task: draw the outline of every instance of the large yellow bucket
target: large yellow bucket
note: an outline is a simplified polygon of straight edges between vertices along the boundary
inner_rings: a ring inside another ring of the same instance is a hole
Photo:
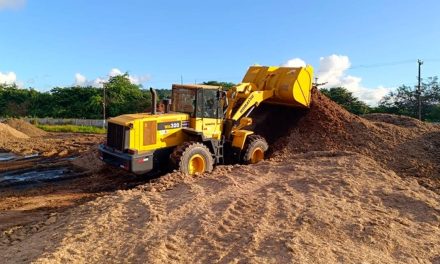
[[[311,102],[311,93],[313,78],[313,70],[312,66],[308,65],[305,67],[297,67],[255,66],[251,66],[248,70],[242,82],[245,83],[251,83],[255,84],[258,90],[274,90],[274,96],[265,102],[271,103],[280,104],[298,107],[309,107]]]

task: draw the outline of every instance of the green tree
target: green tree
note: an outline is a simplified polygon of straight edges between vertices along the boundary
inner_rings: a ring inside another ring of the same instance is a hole
[[[437,104],[432,106],[429,112],[428,111],[425,117],[427,121],[436,122],[440,122],[440,104]]]
[[[104,83],[104,86],[106,94],[106,116],[117,116],[121,114],[133,113],[140,112],[144,112],[151,104],[151,97],[150,93],[146,90],[141,90],[141,87],[139,85],[133,84],[130,81],[127,73],[123,75],[114,76],[110,78],[108,82]]]
[[[378,112],[383,112],[409,116],[417,118],[418,112],[418,93],[416,87],[413,88],[407,85],[399,86],[396,91],[392,91],[381,100],[378,107],[373,111]],[[422,120],[435,121],[440,121],[440,118],[438,114],[440,101],[440,89],[437,77],[430,77],[422,82],[421,89],[421,96],[420,94],[422,109]]]
[[[16,117],[28,115],[28,110],[30,105],[30,101],[31,95],[30,90],[24,89],[20,89],[14,84],[10,85],[2,84],[0,87],[0,115],[3,116]]]
[[[236,85],[237,84],[235,84],[231,82],[224,82],[212,81],[209,81],[201,83],[205,85],[222,86],[223,88],[223,90],[227,90]]]
[[[102,107],[100,102],[102,102],[100,89],[92,87],[82,87],[76,86],[74,87],[69,87],[65,88],[57,87],[51,90],[52,98],[52,114],[54,117],[69,118],[102,118]]]
[[[159,98],[157,99],[160,99],[171,98],[172,92],[172,90],[168,89],[156,89],[157,94]]]
[[[54,104],[53,95],[49,92],[40,92],[35,90],[31,90],[31,102],[28,111],[28,115],[34,117],[55,117],[55,116],[53,112],[54,108]]]
[[[345,88],[341,87],[336,87],[332,88],[324,88],[320,89],[321,92],[328,97],[345,108],[347,110],[352,113],[359,115],[368,113],[370,111],[370,107],[365,103],[361,101]]]

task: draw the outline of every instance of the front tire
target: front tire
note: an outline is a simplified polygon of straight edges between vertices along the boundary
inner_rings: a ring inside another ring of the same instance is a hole
[[[197,142],[185,142],[174,150],[170,157],[172,162],[176,166],[178,170],[186,174],[192,175],[196,174],[200,174],[206,172],[211,172],[213,169],[214,162],[211,154],[209,150],[206,146],[201,143]]]
[[[245,146],[243,150],[244,152],[243,156],[242,157],[242,163],[245,164],[254,164],[259,162],[264,159],[264,155],[265,153],[268,149],[268,144],[265,139],[261,136],[257,135],[249,135],[246,140]]]

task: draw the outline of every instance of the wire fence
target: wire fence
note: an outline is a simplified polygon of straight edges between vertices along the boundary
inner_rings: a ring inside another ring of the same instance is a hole
[[[101,119],[69,119],[49,118],[22,118],[22,119],[34,124],[51,125],[71,125],[84,126],[103,127],[103,126],[107,127],[107,122],[103,122],[105,121]],[[4,121],[1,118],[0,119],[0,121]]]

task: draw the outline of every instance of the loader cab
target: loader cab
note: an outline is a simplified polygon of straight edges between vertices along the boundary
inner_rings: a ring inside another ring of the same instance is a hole
[[[177,112],[186,113],[190,115],[190,122],[189,127],[203,133],[206,138],[220,139],[221,135],[223,117],[224,113],[222,99],[222,90],[220,86],[198,85],[173,85],[172,90],[172,111]]]

